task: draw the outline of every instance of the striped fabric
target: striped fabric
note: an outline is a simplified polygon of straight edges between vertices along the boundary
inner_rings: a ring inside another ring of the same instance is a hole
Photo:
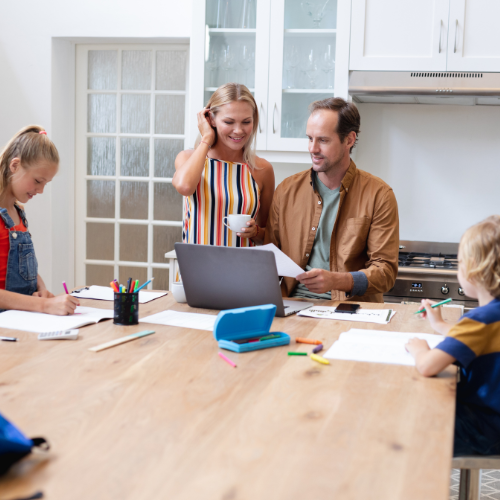
[[[242,247],[253,246],[253,242],[247,238],[241,238],[223,224],[223,218],[230,214],[247,214],[256,219],[260,204],[260,189],[251,174],[251,169],[247,164],[228,162],[207,157],[201,179],[194,194],[185,198],[184,209],[183,234],[183,243],[191,243],[221,246]]]

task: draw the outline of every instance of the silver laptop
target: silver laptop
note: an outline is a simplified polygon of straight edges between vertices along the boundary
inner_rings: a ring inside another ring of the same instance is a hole
[[[193,244],[175,243],[175,248],[187,302],[192,307],[214,309],[220,310],[254,306],[266,304],[273,304],[277,306],[276,316],[283,317],[313,306],[314,303],[282,299],[274,253],[267,251],[244,251],[246,249]]]

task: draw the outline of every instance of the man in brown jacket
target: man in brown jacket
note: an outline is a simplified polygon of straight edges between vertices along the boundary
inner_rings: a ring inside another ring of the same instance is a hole
[[[357,168],[350,156],[359,132],[360,116],[356,106],[339,98],[329,98],[312,103],[306,130],[313,168],[286,178],[278,187],[274,195],[267,224],[265,243],[273,243],[306,271],[295,279],[285,277],[282,282],[282,295],[287,296],[334,300],[350,299],[383,303],[383,294],[394,286],[398,268],[399,227],[397,203],[392,189],[380,179]]]

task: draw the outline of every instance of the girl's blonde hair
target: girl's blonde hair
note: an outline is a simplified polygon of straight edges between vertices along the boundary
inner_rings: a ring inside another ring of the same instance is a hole
[[[493,215],[468,229],[461,238],[459,250],[459,255],[464,271],[464,275],[467,280],[484,288],[494,297],[500,297],[500,215]]]
[[[38,161],[45,160],[52,163],[59,164],[59,155],[57,149],[51,140],[47,136],[44,128],[37,125],[30,125],[20,130],[9,142],[5,147],[0,154],[0,193],[3,192],[9,183],[12,173],[10,169],[10,164],[14,158],[18,158],[23,168],[28,168]]]
[[[243,159],[244,163],[248,164],[250,168],[255,168],[255,160],[256,136],[259,122],[258,107],[252,94],[245,85],[234,83],[226,83],[218,88],[211,96],[207,104],[213,117],[219,112],[221,107],[236,101],[245,102],[251,106],[253,111],[253,127],[251,135],[243,148]],[[195,144],[195,148],[200,144],[201,136],[198,136]],[[217,143],[217,131],[215,139],[213,146]]]

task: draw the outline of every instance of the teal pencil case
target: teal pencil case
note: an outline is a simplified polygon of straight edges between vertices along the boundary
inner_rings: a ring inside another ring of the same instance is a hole
[[[224,349],[236,352],[247,352],[262,349],[286,345],[290,344],[290,338],[286,333],[280,332],[269,332],[276,312],[276,306],[272,304],[258,306],[225,310],[220,312],[216,319],[213,332],[219,346]],[[264,338],[270,336],[274,338],[266,338]]]

